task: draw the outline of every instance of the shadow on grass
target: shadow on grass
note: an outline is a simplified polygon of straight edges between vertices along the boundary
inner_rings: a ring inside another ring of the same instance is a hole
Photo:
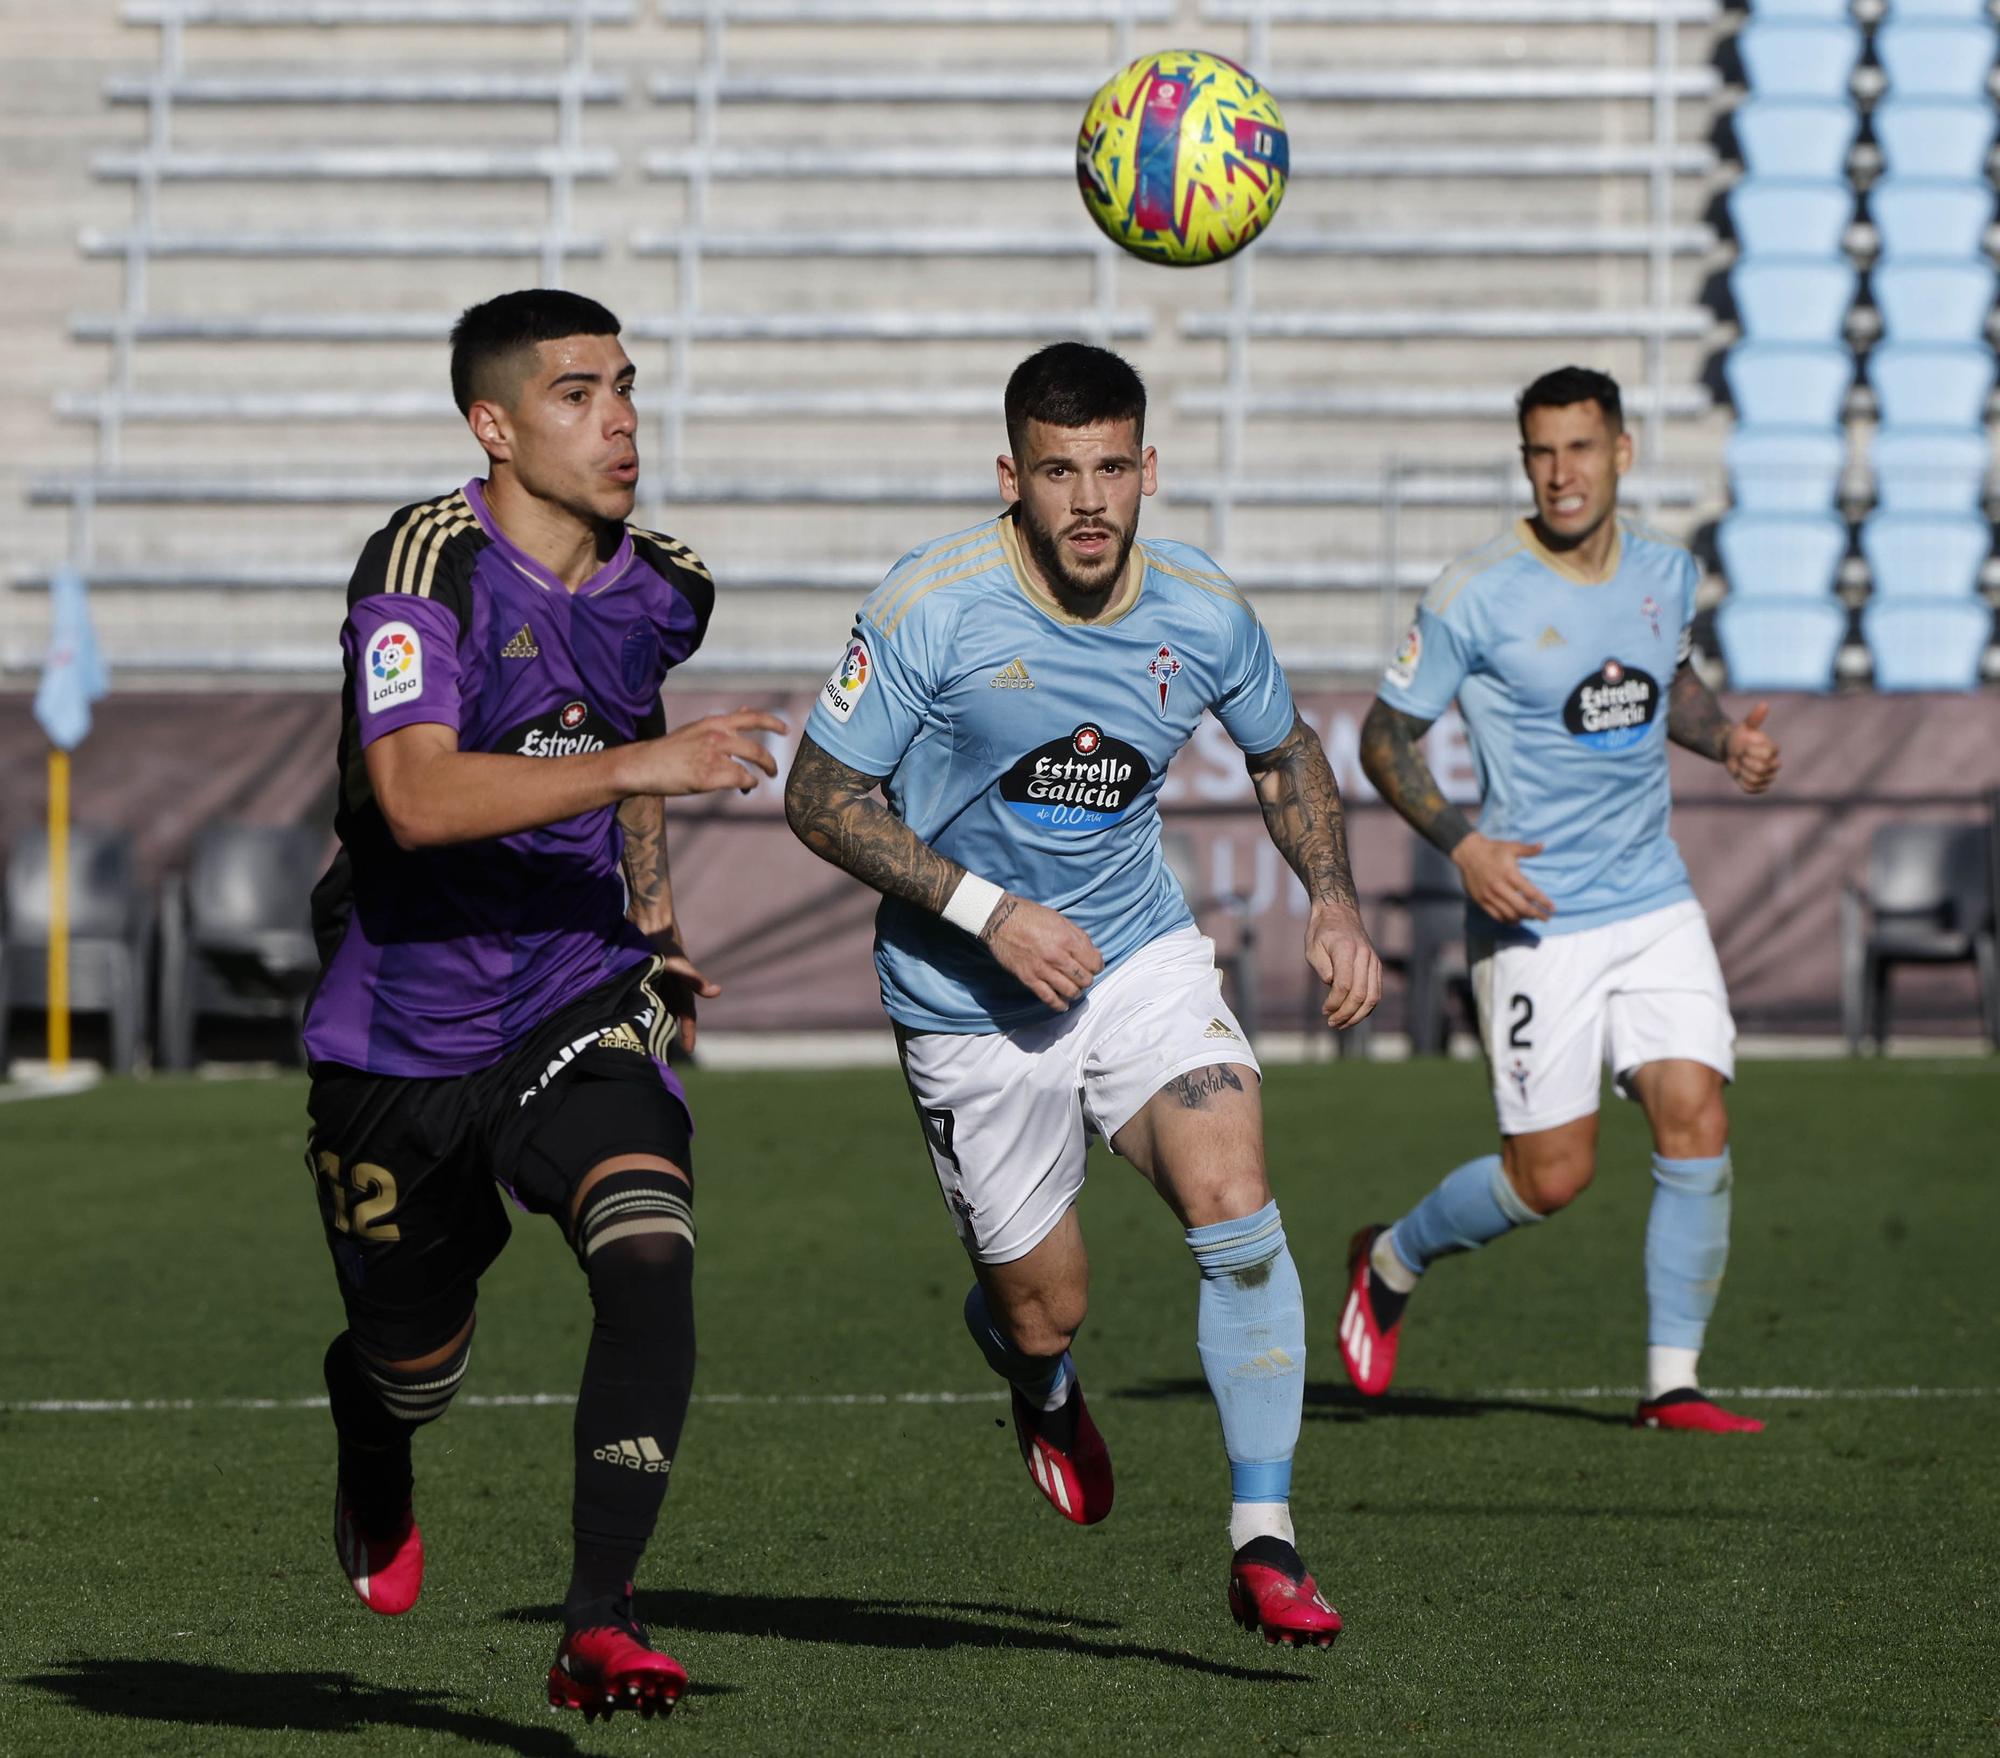
[[[1621,1428],[1630,1426],[1630,1415],[1522,1398],[1458,1398],[1422,1392],[1394,1392],[1367,1399],[1344,1382],[1308,1382],[1303,1400],[1308,1421],[1356,1422],[1392,1419],[1468,1419],[1497,1414],[1529,1415]],[[1204,1378],[1159,1380],[1108,1392],[1110,1398],[1136,1401],[1211,1400],[1213,1396]]]
[[[431,1732],[471,1746],[511,1751],[525,1758],[568,1758],[580,1750],[568,1734],[555,1727],[535,1728],[457,1705],[450,1693],[381,1687],[343,1672],[252,1671],[176,1660],[99,1657],[58,1662],[56,1670],[20,1677],[14,1682],[64,1700],[75,1709],[123,1720],[277,1733],[291,1731],[366,1735],[370,1730],[393,1728]],[[524,1687],[524,1708],[534,1702]]]
[[[1103,1660],[1143,1660],[1210,1677],[1254,1683],[1310,1683],[1310,1674],[1227,1664],[1164,1648],[1092,1638],[1077,1631],[1116,1631],[1116,1622],[1046,1613],[1033,1609],[996,1604],[800,1595],[737,1595],[698,1591],[663,1590],[638,1593],[635,1607],[641,1620],[663,1634],[683,1631],[726,1636],[761,1637],[859,1647],[937,1651],[967,1648],[1056,1652]],[[512,1608],[497,1615],[509,1621],[556,1623],[561,1608],[547,1605]]]

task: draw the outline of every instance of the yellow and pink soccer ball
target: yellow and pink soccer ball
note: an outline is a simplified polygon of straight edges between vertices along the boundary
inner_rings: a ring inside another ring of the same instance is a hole
[[[1194,49],[1143,55],[1115,75],[1095,95],[1084,116],[1077,143],[1077,175],[1086,208],[1107,237],[1139,257],[1177,267],[1221,261],[1244,248],[1268,226],[1283,197],[1289,172],[1289,142],[1282,115],[1269,93],[1247,71],[1220,56]]]

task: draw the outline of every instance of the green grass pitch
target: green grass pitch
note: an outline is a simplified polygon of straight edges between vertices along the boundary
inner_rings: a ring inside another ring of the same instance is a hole
[[[423,1603],[402,1620],[375,1619],[351,1599],[329,1555],[331,1430],[308,1399],[339,1310],[300,1156],[302,1082],[112,1084],[85,1096],[0,1106],[0,1751],[7,1754],[782,1753],[1970,1752],[2000,1750],[2000,1311],[1993,1266],[2000,1225],[2000,1073],[1991,1062],[1750,1065],[1733,1096],[1738,1171],[1734,1256],[1704,1369],[1770,1424],[1754,1439],[1635,1434],[1624,1425],[1641,1362],[1646,1143],[1630,1106],[1608,1106],[1599,1186],[1559,1221],[1438,1269],[1411,1308],[1398,1395],[1365,1409],[1346,1390],[1333,1340],[1348,1233],[1399,1210],[1491,1136],[1477,1068],[1353,1064],[1274,1070],[1267,1091],[1273,1177],[1308,1294],[1312,1359],[1294,1502],[1304,1551],[1348,1627],[1331,1653],[1267,1650],[1225,1615],[1226,1471],[1193,1348],[1194,1275],[1169,1214],[1126,1167],[1100,1158],[1083,1200],[1096,1303],[1078,1357],[1119,1471],[1118,1510],[1101,1528],[1071,1529],[1034,1495],[992,1382],[957,1317],[967,1278],[895,1075],[697,1075],[700,1375],[640,1609],[696,1682],[670,1721],[587,1726],[540,1703],[566,1568],[568,1409],[474,1400],[573,1390],[588,1316],[579,1275],[548,1224],[525,1218],[486,1288],[466,1399],[418,1442],[418,1503],[432,1557]],[[189,1407],[65,1413],[32,1405],[78,1399],[191,1400]]]

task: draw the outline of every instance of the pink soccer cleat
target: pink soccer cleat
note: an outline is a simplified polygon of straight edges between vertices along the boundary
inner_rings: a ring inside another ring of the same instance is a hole
[[[1275,1536],[1260,1536],[1238,1549],[1231,1562],[1228,1596],[1229,1609],[1236,1622],[1246,1630],[1262,1632],[1268,1644],[1330,1647],[1343,1628],[1341,1617],[1322,1596],[1294,1546]]]
[[[382,1534],[367,1532],[349,1506],[344,1493],[337,1484],[334,1511],[334,1539],[338,1560],[356,1596],[371,1610],[383,1615],[399,1615],[415,1605],[422,1587],[424,1560],[422,1535],[407,1504],[396,1527]]]
[[[1072,1377],[1068,1398],[1059,1411],[1044,1412],[1031,1405],[1017,1389],[1013,1394],[1013,1412],[1020,1452],[1038,1489],[1064,1517],[1080,1525],[1092,1525],[1104,1519],[1113,1507],[1114,1481],[1108,1449],[1088,1412],[1078,1380]]]
[[[1342,1362],[1353,1386],[1365,1397],[1378,1397],[1387,1391],[1391,1383],[1397,1358],[1401,1313],[1386,1328],[1379,1325],[1370,1287],[1372,1276],[1370,1257],[1375,1240],[1385,1230],[1380,1224],[1363,1227],[1351,1239],[1348,1258],[1349,1291],[1339,1327],[1338,1338]]]
[[[1764,1427],[1763,1421],[1724,1410],[1696,1388],[1687,1387],[1670,1391],[1655,1399],[1641,1401],[1633,1421],[1634,1428],[1709,1433],[1761,1433]]]
[[[551,1709],[580,1708],[587,1722],[624,1708],[636,1710],[644,1719],[670,1712],[689,1682],[686,1670],[671,1656],[653,1648],[644,1629],[631,1617],[631,1588],[629,1584],[609,1623],[566,1633],[548,1675],[548,1698]]]

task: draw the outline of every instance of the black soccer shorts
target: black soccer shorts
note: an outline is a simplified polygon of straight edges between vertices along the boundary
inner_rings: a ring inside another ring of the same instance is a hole
[[[478,1282],[512,1232],[502,1190],[526,1211],[552,1215],[567,1232],[571,1202],[586,1173],[611,1157],[638,1153],[661,1156],[692,1178],[691,1118],[664,1068],[667,1041],[678,1027],[659,990],[660,960],[649,958],[548,1018],[498,1063],[466,1076],[395,1078],[324,1062],[311,1067],[307,1160],[353,1336],[364,1353],[384,1362],[412,1359],[450,1342],[472,1312]]]

